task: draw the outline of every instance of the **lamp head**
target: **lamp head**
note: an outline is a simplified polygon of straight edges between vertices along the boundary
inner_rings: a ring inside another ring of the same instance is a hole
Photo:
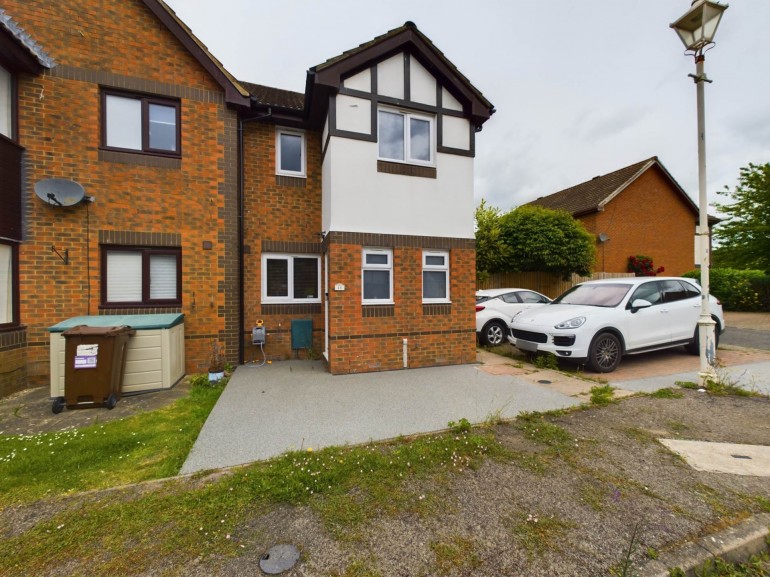
[[[703,48],[712,43],[723,13],[729,7],[711,0],[695,0],[686,14],[670,25],[677,33],[687,49],[696,53],[701,52]]]

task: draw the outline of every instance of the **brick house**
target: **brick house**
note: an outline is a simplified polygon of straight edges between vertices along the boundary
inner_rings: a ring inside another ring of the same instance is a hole
[[[203,372],[210,342],[219,341],[234,364],[258,357],[249,335],[257,318],[267,327],[266,354],[274,359],[293,356],[291,320],[312,320],[312,349],[324,353],[333,373],[470,362],[475,358],[473,310],[474,251],[472,178],[475,134],[494,111],[492,106],[411,22],[309,70],[304,95],[239,81],[232,77],[161,0],[123,0],[109,3],[67,0],[55,3],[7,0],[0,14],[0,141],[2,148],[0,197],[9,208],[0,220],[0,312],[0,397],[28,384],[47,384],[49,359],[47,327],[74,316],[172,312],[184,314],[186,372]],[[76,181],[85,189],[86,201],[59,207],[35,196],[35,184],[50,177]]]
[[[628,256],[643,254],[652,257],[655,267],[663,266],[667,275],[680,275],[695,268],[695,233],[698,222],[698,208],[656,156],[533,201],[530,204],[552,209],[563,209],[582,222],[586,229],[596,237],[597,254],[594,268],[595,272],[627,273]],[[710,218],[712,224],[716,221]]]

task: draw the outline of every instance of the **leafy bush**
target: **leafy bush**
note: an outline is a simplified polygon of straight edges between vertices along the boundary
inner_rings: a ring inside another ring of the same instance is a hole
[[[727,268],[712,268],[710,272],[710,293],[721,301],[725,310],[732,311],[746,311],[769,310],[767,305],[770,298],[770,278],[765,275],[763,271],[753,270],[742,270]],[[700,270],[695,270],[686,273],[682,276],[700,280]],[[760,295],[759,290],[763,290],[764,302]]]
[[[640,255],[630,256],[628,258],[627,272],[633,272],[637,277],[644,276],[654,276],[665,271],[665,268],[661,266],[656,269],[654,267],[652,258],[648,256]]]

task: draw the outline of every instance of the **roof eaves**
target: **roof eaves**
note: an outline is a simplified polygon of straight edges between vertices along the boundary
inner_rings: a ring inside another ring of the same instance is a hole
[[[655,164],[660,164],[657,159],[657,157],[652,157],[634,174],[601,201],[597,204],[597,210],[600,211],[604,210],[604,207],[635,181],[645,172]]]
[[[54,68],[56,64],[54,59],[48,55],[41,45],[37,42],[19,25],[10,16],[3,8],[0,8],[0,27],[13,37],[20,46],[33,57],[39,66],[49,69]]]
[[[228,103],[244,106],[250,106],[250,94],[225,68],[220,61],[211,54],[208,49],[194,34],[191,30],[163,0],[143,0],[144,3],[154,14],[213,77],[225,92],[225,98]]]

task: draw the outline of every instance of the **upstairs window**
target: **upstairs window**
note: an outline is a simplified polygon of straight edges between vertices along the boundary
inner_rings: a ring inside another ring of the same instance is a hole
[[[362,304],[393,304],[393,274],[392,250],[371,248],[362,250]]]
[[[433,164],[434,155],[433,118],[422,114],[408,113],[386,109],[380,109],[378,115],[379,158],[383,160],[421,164]]]
[[[132,306],[136,305],[153,306],[181,304],[181,249],[177,248],[109,247],[102,247],[102,301],[104,305]]]
[[[423,254],[423,303],[449,303],[449,253],[445,251],[429,251],[425,250]]]
[[[180,103],[177,101],[153,97],[109,92],[105,91],[102,95],[102,118],[103,144],[106,148],[120,150],[164,155],[179,156],[181,151],[180,112]]]
[[[276,173],[280,175],[299,177],[303,178],[306,177],[306,151],[305,134],[301,132],[278,129],[276,131]]]

